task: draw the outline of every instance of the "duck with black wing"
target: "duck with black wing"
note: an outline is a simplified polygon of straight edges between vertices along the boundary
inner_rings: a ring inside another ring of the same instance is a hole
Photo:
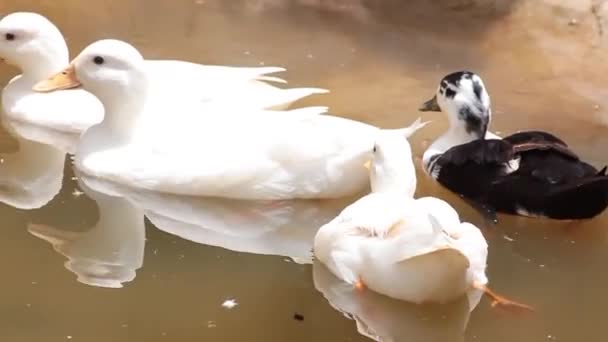
[[[468,70],[449,74],[442,79],[434,97],[422,105],[420,111],[441,111],[447,114],[450,128],[432,143],[423,155],[423,167],[425,172],[444,186],[491,214],[499,212],[524,216],[566,220],[591,218],[603,212],[608,205],[608,178],[605,167],[600,170],[585,162],[561,139],[545,131],[523,131],[501,138],[487,130],[491,119],[491,106],[490,97],[481,78]]]

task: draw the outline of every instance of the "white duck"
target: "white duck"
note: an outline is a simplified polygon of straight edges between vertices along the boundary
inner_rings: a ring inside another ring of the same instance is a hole
[[[487,253],[487,244],[480,230],[470,223],[461,223],[458,214],[450,205],[440,199],[429,197],[413,199],[416,186],[416,176],[409,143],[404,137],[392,132],[381,133],[375,144],[370,174],[373,191],[343,210],[338,217],[320,228],[315,238],[314,247],[315,256],[336,276],[360,289],[367,288],[393,298],[415,303],[445,303],[456,299],[474,288],[482,290],[493,298],[495,303],[509,307],[530,308],[495,295],[486,286],[488,281],[485,273]]]
[[[369,181],[366,170],[361,166],[369,157],[378,128],[364,123],[327,115],[320,115],[326,108],[309,107],[290,111],[290,116],[281,112],[258,110],[229,110],[214,106],[195,106],[184,102],[171,103],[161,98],[158,104],[148,94],[149,85],[143,57],[135,48],[124,42],[113,40],[101,40],[85,48],[65,70],[35,86],[38,91],[50,91],[80,84],[99,98],[105,106],[105,117],[102,123],[89,129],[82,137],[76,158],[76,165],[83,173],[138,188],[177,194],[252,199],[338,198],[364,191]],[[409,132],[419,125],[417,121],[413,126],[402,129]],[[221,115],[200,115],[205,112]],[[244,113],[256,115],[232,115]]]
[[[72,140],[76,141],[81,132],[91,125],[100,122],[103,116],[103,108],[94,96],[81,89],[67,90],[50,94],[42,94],[32,91],[32,86],[62,69],[69,61],[68,48],[64,39],[58,28],[46,18],[36,13],[18,12],[7,15],[0,20],[0,60],[19,68],[22,74],[12,79],[2,92],[2,106],[7,115],[13,119],[54,129],[72,136]],[[286,82],[278,78],[265,75],[286,70],[279,67],[241,67],[211,66],[173,60],[147,60],[144,67],[152,80],[151,84],[161,92],[172,91],[174,98],[192,98],[202,101],[219,101],[227,105],[237,104],[246,107],[281,109],[288,107],[291,103],[309,95],[326,93],[327,90],[316,88],[303,88],[283,89],[272,86],[264,81]]]
[[[0,61],[13,65],[20,69],[22,74],[13,78],[2,91],[2,106],[4,119],[12,120],[12,128],[25,138],[45,144],[55,145],[55,137],[62,134],[65,147],[69,152],[73,152],[78,138],[82,131],[91,125],[100,122],[103,117],[103,106],[93,95],[81,89],[57,92],[52,94],[42,94],[32,91],[32,86],[61,69],[69,59],[67,46],[59,30],[51,23],[43,17],[32,13],[17,13],[6,16],[0,21]],[[47,132],[55,131],[50,138],[43,134],[39,134],[35,127]],[[28,126],[29,130],[21,130],[22,125]]]

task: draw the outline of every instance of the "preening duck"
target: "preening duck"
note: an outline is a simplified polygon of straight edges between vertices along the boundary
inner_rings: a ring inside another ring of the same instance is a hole
[[[410,147],[405,137],[391,132],[382,132],[375,143],[370,172],[372,192],[347,207],[334,219],[320,228],[314,240],[314,255],[337,277],[361,290],[369,289],[393,298],[418,304],[431,302],[444,303],[452,301],[475,289],[482,290],[498,304],[508,307],[530,309],[526,306],[503,298],[490,291],[487,286],[488,280],[485,274],[487,254],[487,243],[480,230],[470,223],[462,223],[456,211],[446,202],[434,197],[413,198],[416,187],[416,175]]]
[[[306,198],[338,198],[361,193],[369,186],[369,178],[362,164],[369,158],[376,134],[380,131],[378,127],[331,115],[321,115],[327,108],[309,107],[284,112],[247,108],[237,109],[172,100],[171,94],[149,95],[149,81],[143,57],[134,47],[124,42],[113,40],[102,40],[87,46],[63,72],[34,86],[37,90],[50,91],[80,84],[100,99],[105,108],[105,116],[102,122],[87,129],[80,140],[75,159],[75,166],[85,174],[132,187],[173,194],[267,200]],[[413,126],[399,130],[410,132]]]
[[[423,156],[423,166],[426,173],[450,190],[459,194],[478,208],[482,207],[484,212],[494,215],[496,211],[530,217],[543,217],[555,219],[587,219],[602,213],[608,204],[608,178],[605,167],[600,170],[581,160],[563,140],[549,133],[541,131],[523,131],[501,138],[487,130],[491,119],[491,104],[489,95],[481,78],[472,72],[462,71],[449,74],[442,79],[434,97],[422,105],[420,111],[442,111],[448,116],[449,129],[429,146]]]
[[[45,17],[35,13],[23,12],[15,12],[0,19],[0,61],[13,65],[20,69],[21,75],[15,77],[8,83],[2,92],[2,107],[8,118],[74,135],[72,140],[76,141],[83,130],[92,125],[100,122],[103,116],[103,107],[93,95],[81,89],[67,89],[63,91],[43,94],[32,91],[32,86],[64,68],[69,62],[68,47],[60,30]],[[267,83],[272,82],[286,83],[282,79],[268,75],[286,70],[280,67],[237,67],[204,65],[175,60],[146,60],[145,68],[151,80],[149,84],[161,92],[172,92],[175,99],[194,99],[204,102],[219,101],[227,105],[237,104],[246,107],[277,109],[287,108],[293,102],[310,95],[326,93],[328,90],[317,88],[300,88],[282,89]]]

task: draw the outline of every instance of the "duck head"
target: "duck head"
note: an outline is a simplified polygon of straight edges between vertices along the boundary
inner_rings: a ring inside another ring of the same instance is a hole
[[[484,137],[491,119],[491,104],[489,95],[482,80],[477,74],[467,71],[459,71],[447,75],[442,79],[435,95],[420,107],[419,111],[441,111],[447,114],[451,129],[462,130],[468,135],[478,139]]]
[[[130,44],[116,40],[100,40],[88,46],[62,71],[34,85],[33,90],[40,92],[47,92],[64,89],[74,88],[80,86],[94,95],[101,101],[105,109],[104,123],[119,129],[128,130],[142,110],[147,96],[148,83],[144,67],[144,60],[141,54]]]
[[[372,192],[398,192],[406,194],[409,197],[413,197],[416,189],[416,176],[411,147],[406,137],[399,133],[394,131],[381,131],[375,142],[373,149],[370,167],[370,180]]]
[[[39,14],[26,12],[17,12],[8,15],[0,20],[0,61],[18,67],[24,76],[32,78],[35,83],[42,80],[63,68],[69,60],[68,47],[59,29],[47,19]]]
[[[62,71],[36,84],[33,89],[40,92],[47,92],[62,89],[67,89],[81,86],[95,95],[104,102],[111,99],[124,98],[126,94],[145,90],[146,79],[143,65],[144,61],[143,57],[133,46],[121,41],[108,39],[95,42],[87,47]]]

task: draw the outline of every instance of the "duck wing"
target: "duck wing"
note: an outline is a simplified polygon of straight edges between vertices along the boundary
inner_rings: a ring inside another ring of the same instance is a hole
[[[557,187],[551,190],[546,199],[546,207],[543,212],[544,216],[550,217],[556,219],[585,219],[594,217],[604,211],[608,205],[608,176],[597,176],[582,179],[568,184]]]
[[[517,158],[512,145],[507,141],[495,139],[488,140],[476,140],[465,144],[454,146],[431,161],[429,172],[438,182],[447,188],[469,199],[476,201],[483,200],[490,191],[494,182],[513,170],[516,165],[513,161]]]
[[[503,212],[528,216],[538,216],[565,219],[592,217],[603,211],[608,204],[608,179],[605,168],[599,171],[589,164],[584,162],[560,139],[548,133],[539,131],[528,131],[514,134],[501,140],[477,140],[467,144],[456,146],[437,158],[431,168],[431,174],[443,185],[471,201],[482,205],[482,212],[495,210]]]
[[[513,153],[520,153],[537,150],[538,151],[552,151],[574,160],[579,160],[579,157],[572,151],[568,148],[567,144],[560,139],[549,133],[540,131],[527,131],[523,132],[519,132],[504,138],[504,140],[510,143],[513,147]]]
[[[548,183],[552,185],[559,184],[565,184],[574,180],[598,175],[598,171],[592,166],[580,160],[578,156],[560,139],[548,133],[539,131],[528,131],[514,134],[504,139],[513,145],[514,152],[522,157],[519,170],[521,174],[528,175],[540,181]]]
[[[608,177],[603,175],[574,179],[562,184],[551,184],[525,174],[523,175],[510,175],[504,178],[491,189],[487,197],[491,205],[503,212],[531,217],[543,217],[562,220],[583,219],[591,218],[601,213],[608,205]]]
[[[471,163],[479,165],[490,164],[500,164],[505,163],[514,158],[515,152],[512,144],[504,140],[492,139],[488,140],[480,139],[465,144],[454,146],[440,156],[436,161],[434,166],[436,165],[442,168],[449,165],[454,166],[462,166]]]

